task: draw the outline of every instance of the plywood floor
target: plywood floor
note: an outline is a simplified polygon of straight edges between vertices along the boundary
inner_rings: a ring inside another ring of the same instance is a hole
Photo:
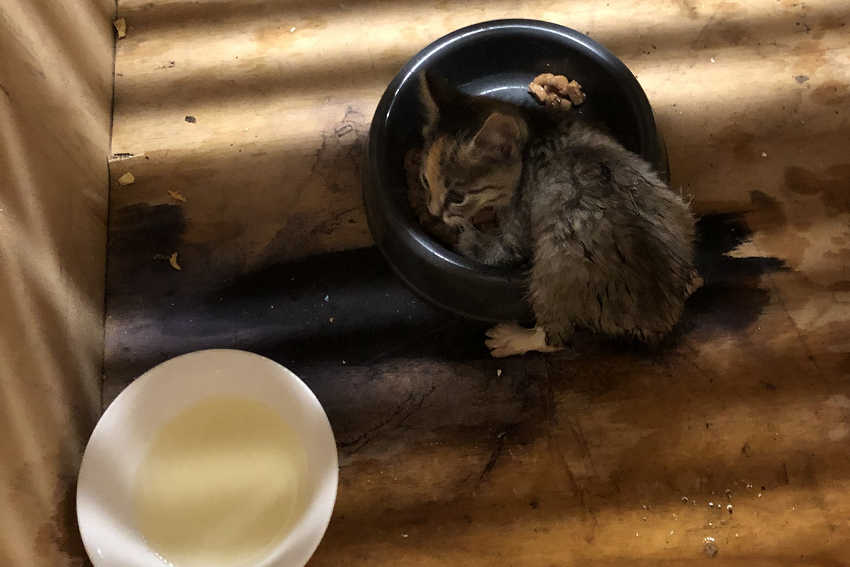
[[[336,513],[311,566],[451,566],[681,565],[710,560],[704,548],[716,548],[715,563],[752,566],[850,565],[850,207],[850,1],[662,1],[361,1],[118,0],[129,31],[117,48],[108,281],[104,405],[140,372],[175,354],[206,347],[242,348],[273,357],[300,373],[326,406],[339,442],[342,477]],[[669,147],[673,183],[692,195],[700,220],[700,261],[707,285],[691,299],[684,330],[671,347],[650,354],[587,340],[576,360],[557,355],[498,361],[488,359],[480,326],[435,313],[408,294],[390,274],[371,244],[361,205],[359,179],[370,116],[384,87],[404,62],[427,43],[462,25],[503,17],[538,17],[588,32],[625,61],[646,89]],[[129,170],[136,182],[123,187],[114,181]],[[168,260],[176,251],[180,272]]]

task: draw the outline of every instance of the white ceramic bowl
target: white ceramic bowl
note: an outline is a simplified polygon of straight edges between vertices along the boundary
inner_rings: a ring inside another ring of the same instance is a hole
[[[136,471],[149,445],[160,428],[183,409],[211,396],[228,395],[258,400],[275,410],[294,429],[306,452],[307,468],[307,486],[302,487],[308,503],[305,511],[275,551],[251,567],[303,567],[314,553],[328,526],[336,498],[338,479],[338,461],[335,441],[328,419],[317,398],[299,378],[282,366],[261,356],[234,350],[207,350],[180,356],[155,367],[136,380],[116,398],[99,421],[89,441],[81,464],[77,493],[77,510],[79,526],[85,547],[95,567],[163,567],[164,563],[146,543],[136,524],[133,495]]]

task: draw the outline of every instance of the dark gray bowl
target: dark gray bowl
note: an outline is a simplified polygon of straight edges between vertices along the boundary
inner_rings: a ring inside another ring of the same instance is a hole
[[[465,92],[499,97],[526,104],[535,104],[527,92],[527,86],[536,75],[547,72],[565,75],[581,83],[588,97],[580,112],[604,126],[626,147],[653,163],[664,179],[668,177],[667,154],[646,95],[629,69],[603,46],[583,34],[555,24],[531,20],[499,20],[466,27],[437,40],[412,58],[391,82],[377,106],[370,129],[367,166],[364,170],[364,202],[370,229],[377,245],[395,272],[412,291],[437,308],[482,321],[531,321],[531,310],[525,299],[525,276],[522,268],[498,268],[480,265],[451,252],[428,236],[407,204],[404,153],[422,143],[423,110],[418,98],[418,72],[427,68]]]

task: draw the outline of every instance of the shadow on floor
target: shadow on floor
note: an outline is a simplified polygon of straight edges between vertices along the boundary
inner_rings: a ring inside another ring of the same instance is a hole
[[[483,344],[485,325],[436,311],[418,299],[399,282],[374,248],[320,255],[298,261],[269,265],[231,280],[212,292],[199,288],[198,296],[174,305],[167,290],[159,289],[142,309],[125,298],[141,297],[147,292],[141,282],[133,292],[122,290],[121,298],[108,298],[111,317],[107,342],[106,375],[126,383],[149,368],[176,355],[207,348],[236,348],[255,352],[280,362],[298,373],[329,363],[355,365],[371,364],[392,359],[434,359],[469,362],[489,359]],[[752,324],[770,300],[770,292],[760,285],[761,277],[768,272],[785,269],[781,260],[773,258],[735,258],[725,255],[752,236],[741,214],[713,214],[699,219],[698,265],[706,284],[690,299],[680,337],[697,328],[713,331],[738,331]],[[118,302],[125,302],[125,311]]]

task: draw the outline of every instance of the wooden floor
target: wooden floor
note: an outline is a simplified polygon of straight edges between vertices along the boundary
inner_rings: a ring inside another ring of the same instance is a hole
[[[779,0],[446,1],[118,0],[129,29],[117,48],[107,300],[105,405],[137,374],[175,354],[208,347],[242,348],[274,357],[300,374],[324,403],[338,439],[342,467],[336,514],[311,566],[469,566],[518,567],[691,565],[694,560],[746,566],[850,566],[850,79],[850,2]],[[541,18],[588,32],[626,62],[646,89],[669,147],[673,184],[692,196],[700,221],[700,265],[707,285],[692,298],[682,333],[670,347],[651,354],[587,340],[574,360],[556,355],[497,361],[487,358],[481,327],[434,312],[399,286],[371,244],[361,205],[359,181],[368,124],[382,90],[405,61],[432,40],[462,25],[503,17]],[[115,183],[128,170],[136,179],[130,186]]]

